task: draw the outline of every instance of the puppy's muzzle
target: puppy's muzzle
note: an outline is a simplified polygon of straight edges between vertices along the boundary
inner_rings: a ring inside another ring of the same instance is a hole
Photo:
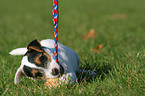
[[[46,78],[56,78],[61,76],[64,72],[64,68],[58,63],[54,60],[52,60],[50,64],[46,70],[45,69],[45,74]]]
[[[54,76],[58,75],[59,74],[59,70],[57,68],[53,68],[52,71],[51,75],[52,74]]]

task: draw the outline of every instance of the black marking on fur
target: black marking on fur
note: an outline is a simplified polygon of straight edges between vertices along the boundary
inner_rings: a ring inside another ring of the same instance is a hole
[[[25,74],[29,77],[34,77],[32,73],[32,68],[29,67],[24,65],[23,70]]]
[[[41,45],[39,41],[36,39],[31,42],[30,43],[27,48],[28,49],[30,48],[28,47],[32,47],[31,46],[36,48],[40,50],[43,50]]]
[[[64,74],[64,70],[63,66],[59,64],[60,66],[60,71],[61,75]]]
[[[58,75],[59,73],[58,69],[57,68],[53,68],[52,71],[51,75],[52,74],[54,76]]]
[[[44,63],[45,63],[46,60],[47,62],[47,58],[42,52],[42,56],[40,57],[40,61]]]
[[[34,77],[35,78],[44,76],[43,75],[43,73],[42,73],[38,70],[37,70],[38,72],[34,74],[32,72],[37,69],[34,69],[31,68],[25,65],[24,65],[23,69],[25,74],[29,77]]]
[[[48,61],[48,58],[42,52],[38,52],[38,51],[32,50],[27,53],[28,59],[29,62],[34,63],[36,66],[45,68],[47,64]],[[41,64],[39,64],[36,62],[36,58],[39,58],[38,61],[41,62]],[[40,57],[40,55],[43,55]],[[40,58],[39,57],[40,57]]]
[[[64,69],[62,65],[58,62],[58,63],[60,67],[60,69],[54,68],[52,69],[52,73],[50,73],[54,76],[58,75],[59,73],[59,76],[63,76],[61,75],[64,74]]]
[[[39,72],[37,73],[35,73],[35,77],[37,78],[38,77],[43,77],[43,74]]]

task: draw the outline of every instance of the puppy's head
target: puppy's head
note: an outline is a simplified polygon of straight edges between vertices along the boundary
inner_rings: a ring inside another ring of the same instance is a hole
[[[32,64],[36,65],[38,67],[46,68],[48,64],[48,62],[51,62],[51,57],[48,53],[44,51],[39,41],[37,40],[32,41],[30,44],[29,44],[27,48],[28,50],[25,54],[24,56],[26,56],[29,63],[30,62]]]
[[[62,68],[58,63],[53,60],[52,56],[49,55],[48,52],[45,51],[38,40],[35,40],[33,41],[28,45],[27,50],[24,48],[19,48],[14,50],[10,52],[11,55],[15,55],[15,54],[19,55],[24,54],[24,56],[22,60],[21,65],[18,69],[15,75],[15,81],[14,79],[15,84],[19,83],[20,79],[20,76],[24,76],[40,79],[51,78],[55,78],[59,76],[62,70]]]

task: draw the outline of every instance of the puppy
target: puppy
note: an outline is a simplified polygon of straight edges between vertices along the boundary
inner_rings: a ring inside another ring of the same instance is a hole
[[[80,71],[79,70],[80,59],[77,53],[73,50],[59,43],[58,44],[58,61],[57,63],[54,59],[54,40],[48,39],[44,40],[43,39],[40,43],[38,40],[34,40],[26,47],[28,48],[18,48],[13,50],[8,54],[15,55],[24,55],[22,59],[21,64],[17,71],[15,75],[14,82],[16,84],[18,84],[20,81],[20,76],[25,75],[23,76],[34,78],[46,80],[49,79],[53,79],[54,77],[54,81],[57,77],[57,83],[55,83],[55,86],[62,83],[63,82],[66,84],[71,84],[76,82],[77,80],[76,72]],[[48,82],[47,83],[48,85]]]

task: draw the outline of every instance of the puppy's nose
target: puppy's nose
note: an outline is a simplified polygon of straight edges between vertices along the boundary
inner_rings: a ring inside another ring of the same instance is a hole
[[[57,68],[53,68],[52,71],[52,75],[55,76],[59,74],[59,72]]]

